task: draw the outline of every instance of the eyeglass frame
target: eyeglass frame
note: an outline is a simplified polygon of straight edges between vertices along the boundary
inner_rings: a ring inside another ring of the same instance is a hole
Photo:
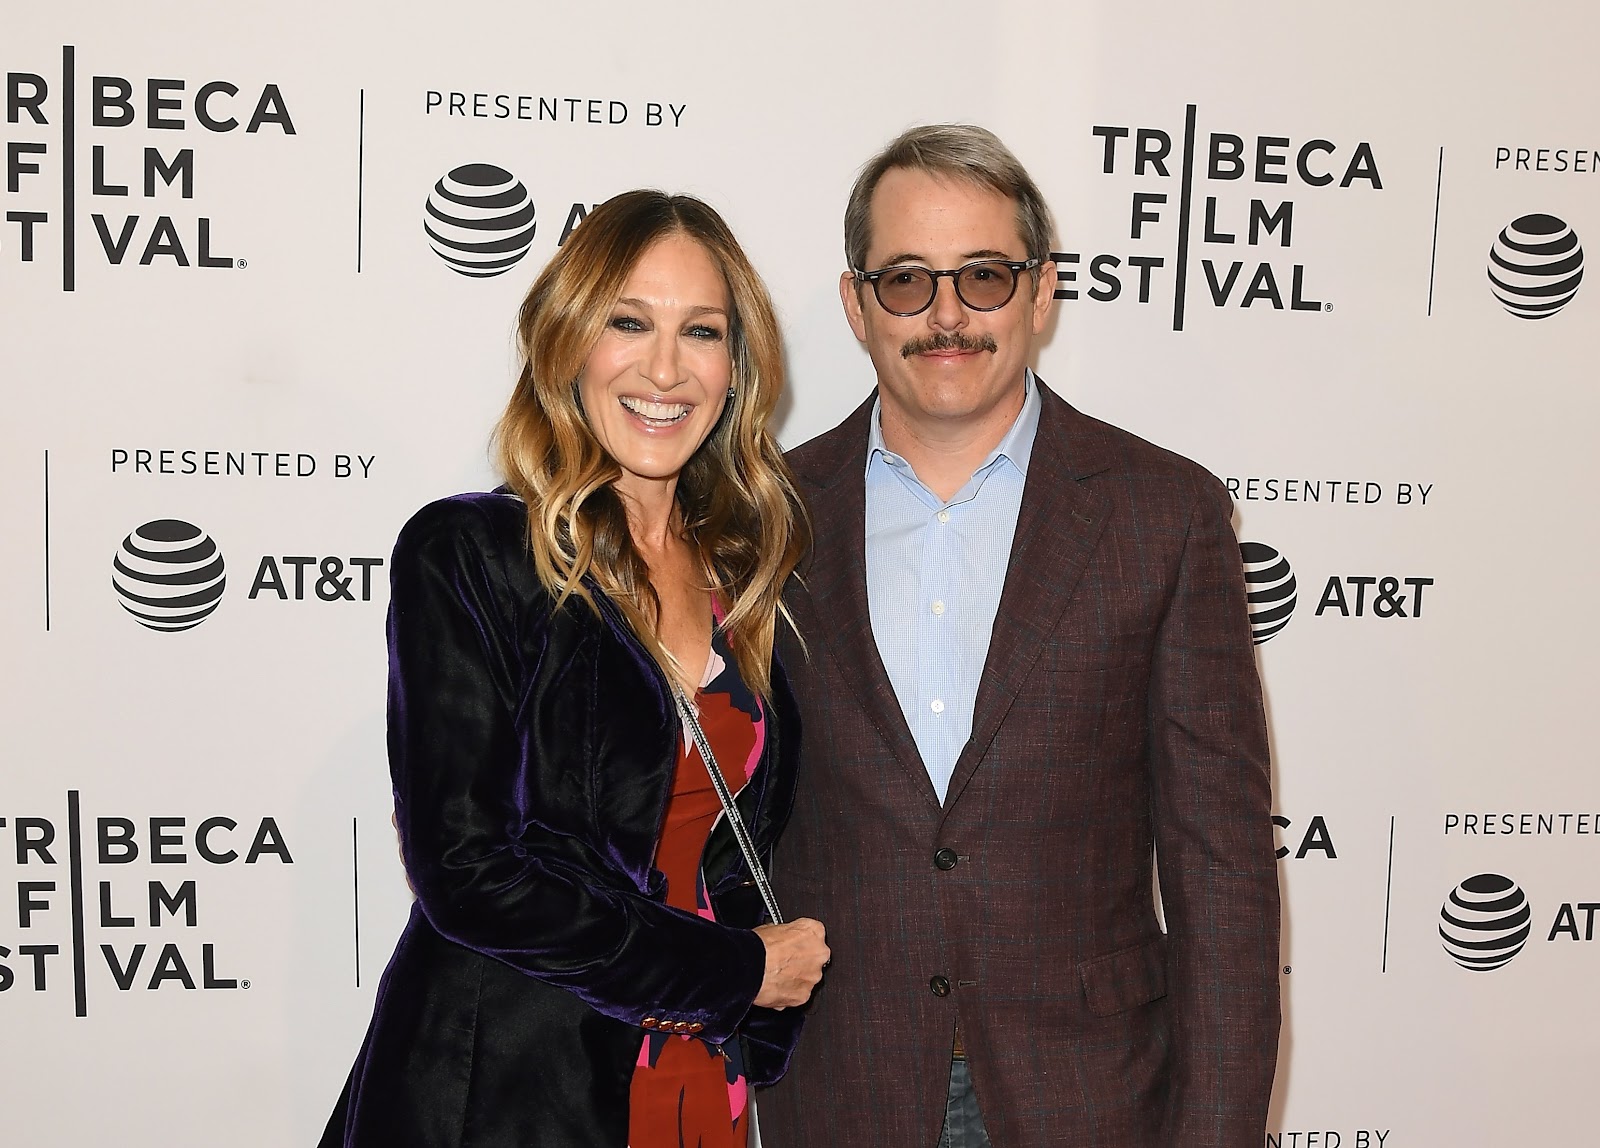
[[[903,318],[917,316],[928,310],[937,299],[938,281],[941,277],[950,277],[958,301],[969,310],[985,313],[1001,310],[1014,299],[1021,273],[1041,266],[1043,261],[1036,256],[1025,260],[1010,260],[991,258],[973,260],[954,269],[934,269],[911,263],[894,264],[871,272],[851,267],[851,274],[858,283],[871,283],[877,304],[888,314]],[[1011,271],[1013,277],[1010,291],[1004,301],[989,307],[980,307],[970,304],[962,294],[959,286],[961,273],[969,268],[986,264],[1001,265]],[[927,273],[933,282],[928,301],[921,307],[911,312],[894,311],[884,304],[880,294],[879,281],[886,274],[903,269],[912,269]]]

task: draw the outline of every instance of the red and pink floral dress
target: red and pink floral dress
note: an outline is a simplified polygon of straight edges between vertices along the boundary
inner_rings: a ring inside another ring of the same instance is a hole
[[[630,1098],[629,1148],[746,1148],[749,1122],[749,1094],[737,1039],[717,1047],[695,1036],[651,1032],[645,1035],[633,1076]],[[685,727],[655,865],[667,878],[667,904],[714,921],[700,866],[706,842],[723,812],[706,767]],[[695,701],[698,718],[730,791],[737,794],[755,771],[764,743],[764,716],[758,696],[746,688],[719,627],[713,631],[711,656]]]

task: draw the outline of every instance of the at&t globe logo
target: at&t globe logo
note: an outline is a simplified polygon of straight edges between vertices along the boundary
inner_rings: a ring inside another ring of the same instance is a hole
[[[1494,873],[1484,873],[1467,878],[1452,890],[1442,907],[1439,931],[1445,951],[1462,967],[1474,971],[1490,971],[1502,967],[1520,952],[1529,938],[1531,925],[1531,906],[1525,894],[1512,878]]]
[[[144,523],[123,540],[114,558],[112,584],[122,606],[141,624],[153,630],[178,631],[192,629],[212,613],[220,603],[225,588],[224,559],[214,541],[198,526],[172,518]]]
[[[1271,639],[1288,624],[1297,603],[1297,587],[1294,575],[1287,560],[1274,547],[1258,542],[1242,542],[1240,546],[1247,590],[1248,611],[1254,643],[1259,645]]]
[[[456,167],[436,183],[426,202],[424,226],[431,248],[455,271],[468,277],[487,278],[502,274],[522,259],[531,246],[536,231],[535,206],[525,186],[512,173],[493,165],[477,163]]]
[[[1576,234],[1563,220],[1547,214],[1529,214],[1516,219],[1500,232],[1490,251],[1488,275],[1494,294],[1511,314],[1528,320],[1554,316],[1575,296],[1583,277],[1583,253]]]

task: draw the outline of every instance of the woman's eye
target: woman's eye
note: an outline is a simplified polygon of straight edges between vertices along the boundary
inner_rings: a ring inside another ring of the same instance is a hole
[[[723,338],[723,333],[719,328],[705,325],[694,325],[687,329],[687,334],[694,339],[716,342]]]
[[[635,332],[645,330],[644,322],[633,316],[627,315],[619,315],[612,318],[609,325],[613,328],[620,331]]]

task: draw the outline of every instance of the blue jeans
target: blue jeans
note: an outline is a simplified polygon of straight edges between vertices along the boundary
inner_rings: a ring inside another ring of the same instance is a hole
[[[946,1117],[938,1148],[989,1148],[991,1142],[985,1130],[966,1059],[952,1060],[948,1091]]]

